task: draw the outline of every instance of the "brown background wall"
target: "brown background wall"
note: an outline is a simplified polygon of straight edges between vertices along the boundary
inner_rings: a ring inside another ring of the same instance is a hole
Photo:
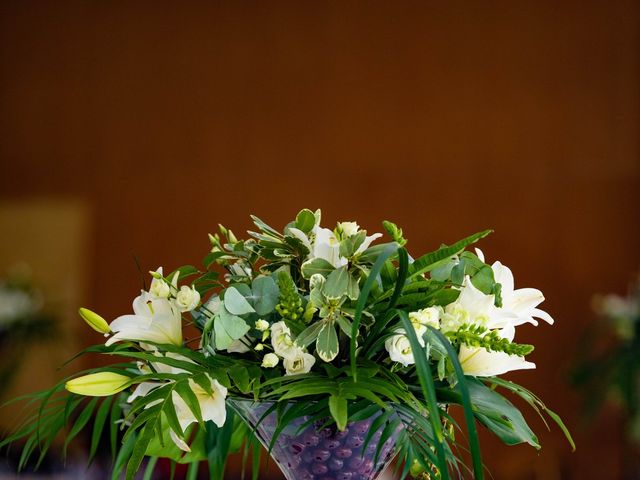
[[[322,207],[327,221],[356,219],[372,232],[387,217],[403,226],[415,255],[485,227],[497,230],[482,246],[489,260],[498,258],[513,268],[518,286],[538,286],[547,296],[546,308],[557,320],[555,327],[522,328],[519,339],[539,345],[532,356],[539,370],[511,376],[541,394],[573,427],[580,450],[572,455],[556,429],[549,433],[530,415],[545,448],[539,454],[527,447],[506,448],[487,437],[483,445],[494,478],[615,478],[619,465],[619,427],[615,414],[597,420],[595,429],[584,431],[578,426],[577,399],[565,384],[565,371],[577,346],[577,334],[590,322],[589,299],[596,292],[623,291],[639,264],[640,110],[640,3],[632,1],[492,2],[249,3],[149,2],[3,2],[0,8],[0,194],[4,200],[70,197],[86,201],[94,215],[87,304],[110,318],[127,311],[140,282],[132,257],[136,254],[146,268],[197,262],[207,251],[206,233],[222,222],[239,232],[249,227],[248,215],[253,212],[279,227],[302,207]]]

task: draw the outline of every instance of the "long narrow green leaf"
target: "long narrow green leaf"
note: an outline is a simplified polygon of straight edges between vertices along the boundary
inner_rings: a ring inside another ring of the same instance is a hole
[[[109,413],[112,401],[114,397],[107,397],[102,402],[96,413],[93,426],[89,456],[89,462],[93,459],[96,453],[104,427],[106,419]]]
[[[474,475],[477,480],[482,480],[484,477],[484,473],[477,430],[468,388],[462,367],[458,359],[457,354],[448,339],[439,331],[430,326],[428,328],[434,333],[446,349],[455,371],[457,379],[457,387],[461,395],[465,421],[469,438],[469,444],[473,465]]]
[[[409,266],[409,278],[412,278],[423,273],[425,273],[436,267],[439,263],[459,253],[469,245],[490,234],[493,230],[484,230],[463,239],[450,246],[446,246],[446,245],[435,251],[422,256]]]
[[[352,332],[350,342],[351,376],[357,381],[357,367],[356,360],[357,338],[362,314],[369,294],[378,275],[383,267],[386,260],[394,254],[397,250],[397,244],[394,243],[387,246],[378,257],[371,270],[363,286],[355,308],[354,319],[352,325]]]
[[[448,469],[444,449],[444,445],[445,441],[436,396],[433,375],[428,363],[427,357],[418,353],[424,351],[418,339],[413,326],[406,312],[398,310],[398,314],[404,327],[406,334],[409,339],[414,356],[416,368],[424,396],[427,402],[429,420],[432,426],[434,433],[434,445],[437,455],[438,460],[436,466],[438,468],[441,479],[446,480],[449,478]]]
[[[398,274],[395,287],[391,298],[387,307],[389,309],[393,309],[395,306],[399,297],[403,290],[408,274],[408,251],[402,247],[398,249],[398,255],[399,265]]]

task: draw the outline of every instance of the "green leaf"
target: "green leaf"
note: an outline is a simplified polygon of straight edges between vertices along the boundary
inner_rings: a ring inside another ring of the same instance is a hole
[[[424,255],[411,264],[409,268],[409,278],[425,273],[449,261],[450,257],[463,251],[467,246],[472,244],[490,234],[493,230],[486,230],[472,235],[461,240],[450,246],[445,245],[436,251]]]
[[[341,396],[335,395],[330,395],[328,403],[330,412],[335,421],[337,426],[340,431],[344,431],[346,428],[348,417],[347,399]]]
[[[484,472],[481,457],[479,440],[473,414],[473,407],[477,406],[471,399],[468,377],[465,377],[462,367],[458,359],[458,355],[449,341],[441,332],[432,327],[428,327],[431,332],[438,338],[447,351],[455,370],[457,381],[457,388],[460,392],[464,414],[465,421],[469,437],[469,445],[472,458],[474,473],[474,478],[481,480],[484,478]]]
[[[349,273],[346,265],[335,270],[328,276],[324,286],[323,293],[329,299],[337,300],[347,293],[349,285]]]
[[[89,459],[93,459],[97,450],[108,414],[110,410],[112,401],[114,397],[107,397],[102,402],[98,409],[95,417],[91,440]]]
[[[255,310],[239,291],[233,286],[226,289],[224,296],[224,305],[228,312],[234,315],[242,315],[255,312]]]
[[[326,260],[321,258],[314,258],[314,259],[307,261],[302,264],[301,271],[304,278],[307,279],[311,278],[312,275],[316,274],[320,274],[326,278],[331,272],[335,270],[335,267]]]
[[[295,227],[307,234],[312,230],[315,225],[315,216],[313,212],[308,209],[303,209],[297,214],[295,222]]]
[[[241,392],[245,394],[249,393],[251,389],[251,380],[247,368],[243,366],[239,365],[234,365],[228,369],[229,376]]]
[[[139,468],[148,446],[154,435],[155,431],[153,422],[149,422],[145,426],[141,434],[136,440],[131,456],[127,464],[126,475],[126,480],[133,480]]]
[[[257,314],[263,316],[273,312],[278,302],[279,296],[279,289],[274,279],[270,276],[259,276],[254,279],[252,283],[252,289],[254,309]]]
[[[471,400],[474,406],[476,418],[501,439],[506,445],[514,445],[526,442],[537,449],[541,448],[537,438],[527,424],[521,412],[510,402],[494,390],[489,388],[478,380],[467,377],[467,383]]]
[[[391,248],[394,253],[398,248],[398,244],[394,242],[388,242],[388,243],[373,245],[375,246],[370,247],[360,254],[359,254],[355,260],[359,264],[372,264],[377,261],[378,257],[385,252],[390,248]]]
[[[416,370],[423,394],[427,402],[428,417],[434,433],[434,445],[437,455],[438,461],[436,465],[440,472],[441,478],[445,480],[449,479],[445,454],[445,439],[443,434],[439,407],[437,401],[432,371],[425,355],[419,355],[418,352],[424,351],[423,347],[421,346],[407,313],[401,310],[397,310],[406,333],[414,353],[415,365]]]
[[[346,238],[341,241],[339,246],[340,256],[347,258],[351,258],[355,253],[360,246],[364,241],[366,237],[366,231],[362,230],[353,235]]]
[[[228,312],[225,307],[221,307],[218,315],[214,321],[215,345],[215,349],[222,350],[228,348],[233,341],[242,338],[250,329],[249,325],[241,318]]]
[[[324,325],[324,322],[315,322],[304,330],[296,337],[295,342],[299,347],[304,348],[316,340],[320,331]]]
[[[385,248],[378,256],[361,290],[360,295],[357,301],[352,326],[352,332],[350,340],[350,349],[351,373],[354,380],[357,379],[357,369],[356,358],[357,338],[362,314],[369,294],[377,277],[384,265],[387,259],[397,251],[397,244],[386,244]]]
[[[200,271],[195,267],[191,265],[184,265],[175,270],[165,277],[169,280],[173,280],[173,276],[177,273],[179,274],[178,279],[180,281],[190,276],[200,273]]]
[[[326,362],[330,362],[337,356],[339,349],[338,337],[334,325],[334,321],[324,321],[322,327],[319,332],[316,344],[316,351],[321,359]]]
[[[360,293],[360,289],[359,285],[358,278],[351,273],[348,277],[348,285],[346,293],[349,299],[354,301],[358,299]]]

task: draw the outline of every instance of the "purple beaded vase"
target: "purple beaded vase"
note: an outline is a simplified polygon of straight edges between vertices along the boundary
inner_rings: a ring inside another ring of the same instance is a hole
[[[326,422],[308,423],[309,417],[304,416],[291,421],[279,435],[271,451],[271,456],[288,480],[375,480],[389,464],[395,455],[395,444],[399,431],[394,432],[381,447],[377,459],[376,454],[384,426],[374,432],[369,444],[365,446],[365,441],[372,427],[373,422],[382,412],[378,412],[366,419],[347,423],[345,431],[339,431],[335,425],[322,427]],[[277,414],[274,410],[258,423],[274,402],[254,402],[249,400],[227,399],[229,406],[235,411],[252,427],[257,425],[256,432],[262,445],[268,449],[277,425]]]

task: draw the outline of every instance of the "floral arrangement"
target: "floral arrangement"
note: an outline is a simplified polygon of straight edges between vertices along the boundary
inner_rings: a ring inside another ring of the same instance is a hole
[[[593,307],[599,318],[588,331],[584,339],[585,346],[579,350],[584,354],[578,361],[573,373],[573,379],[576,385],[583,390],[587,409],[587,418],[593,418],[593,414],[608,400],[620,407],[626,418],[626,430],[628,442],[636,447],[640,444],[640,367],[640,275],[631,285],[626,296],[611,294],[594,297]]]
[[[553,324],[551,316],[537,308],[544,298],[538,289],[515,289],[512,271],[498,261],[488,266],[481,251],[473,253],[464,249],[489,234],[486,230],[414,259],[409,256],[402,230],[389,221],[382,223],[391,241],[374,244],[383,234],[369,235],[354,222],[340,222],[331,230],[320,226],[321,212],[304,209],[281,232],[252,216],[257,229],[241,240],[222,225],[218,234],[210,235],[211,250],[203,261],[204,270],[186,265],[165,276],[162,267],[151,273],[151,285],[133,300],[133,312],[109,322],[87,308],[79,313],[93,329],[106,336],[106,341],[87,350],[126,361],[82,372],[29,399],[35,413],[2,444],[26,439],[23,458],[47,449],[53,439],[69,420],[67,443],[95,416],[90,454],[95,454],[106,423],[115,457],[112,475],[133,478],[146,456],[150,470],[159,456],[190,465],[193,472],[200,461],[207,461],[211,478],[223,478],[226,456],[240,448],[259,465],[259,439],[272,453],[283,436],[289,461],[276,460],[290,478],[372,478],[377,472],[381,455],[385,463],[397,452],[399,474],[445,479],[472,471],[476,479],[484,476],[476,421],[510,445],[524,443],[541,448],[520,411],[498,391],[519,395],[538,412],[546,412],[571,439],[560,419],[529,390],[497,376],[513,370],[536,368],[526,358],[534,346],[514,342],[515,327],[541,319]],[[455,431],[464,429],[449,415],[449,407],[461,406],[469,445],[461,445]],[[367,447],[372,459],[356,461],[354,451]],[[457,449],[468,447],[472,464],[466,467]],[[300,435],[311,425],[320,434]],[[295,423],[298,432],[284,434]],[[261,423],[271,427],[267,436]]]

